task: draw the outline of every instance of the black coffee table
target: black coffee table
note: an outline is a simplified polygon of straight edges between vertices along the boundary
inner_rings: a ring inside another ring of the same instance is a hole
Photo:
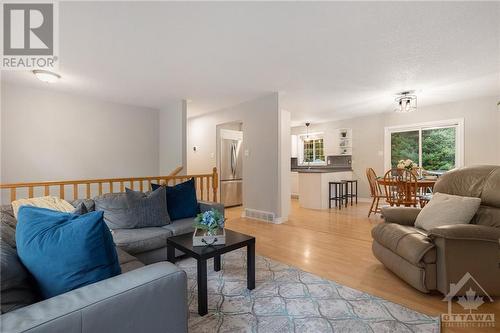
[[[207,259],[214,258],[214,271],[220,271],[221,267],[221,254],[222,254],[247,246],[247,288],[252,291],[255,287],[255,238],[244,234],[225,229],[226,235],[226,244],[222,245],[208,246],[201,246],[193,247],[192,238],[192,233],[169,237],[167,240],[167,258],[169,262],[175,263],[175,249],[182,251],[187,255],[197,260],[198,305],[198,313],[202,316],[208,313],[207,284]]]

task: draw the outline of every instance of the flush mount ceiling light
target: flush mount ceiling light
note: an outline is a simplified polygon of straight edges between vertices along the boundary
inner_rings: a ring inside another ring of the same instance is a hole
[[[405,92],[398,93],[396,98],[395,100],[397,104],[397,106],[394,111],[397,112],[401,113],[405,113],[409,112],[416,111],[417,107],[417,96],[413,94],[415,92],[413,91],[403,91]]]
[[[33,73],[40,81],[48,83],[53,83],[58,81],[61,77],[61,76],[55,73],[45,70],[33,70]]]

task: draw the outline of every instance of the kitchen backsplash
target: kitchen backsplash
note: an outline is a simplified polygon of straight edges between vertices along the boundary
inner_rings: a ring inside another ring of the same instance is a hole
[[[352,157],[351,155],[330,155],[332,156],[327,156],[328,166],[334,166],[351,167]]]
[[[352,157],[351,155],[331,155],[326,157],[328,162],[327,165],[321,166],[314,166],[314,168],[322,168],[343,167],[351,167]],[[304,167],[303,165],[301,166],[298,165],[298,158],[291,158],[291,167],[292,169]]]

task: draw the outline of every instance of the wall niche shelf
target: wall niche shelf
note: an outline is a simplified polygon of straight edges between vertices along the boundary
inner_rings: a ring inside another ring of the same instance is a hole
[[[335,151],[336,155],[352,155],[352,129],[348,128],[338,128],[340,129],[336,129],[336,134],[337,142],[335,147]]]

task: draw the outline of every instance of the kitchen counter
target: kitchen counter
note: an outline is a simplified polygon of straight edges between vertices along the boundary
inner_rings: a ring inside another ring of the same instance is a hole
[[[299,203],[301,207],[313,209],[328,209],[329,203],[329,182],[353,179],[353,173],[351,168],[324,168],[312,169],[298,170],[298,189]]]

